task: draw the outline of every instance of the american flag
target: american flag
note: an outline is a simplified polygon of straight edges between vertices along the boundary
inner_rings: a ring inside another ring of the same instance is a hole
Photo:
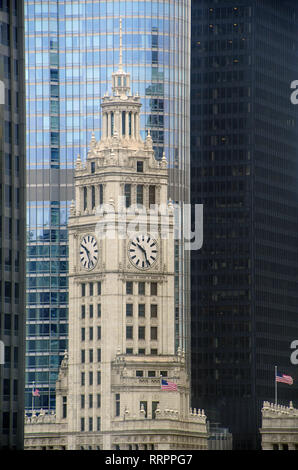
[[[161,385],[161,389],[164,390],[177,391],[177,384],[173,383],[174,382],[167,381],[163,379],[162,380]]]
[[[278,373],[276,373],[276,382],[280,382],[285,383],[291,385],[293,384],[293,378],[290,376]]]
[[[40,396],[39,391],[38,389],[34,389],[33,387],[32,394],[34,396],[38,396],[39,397]]]

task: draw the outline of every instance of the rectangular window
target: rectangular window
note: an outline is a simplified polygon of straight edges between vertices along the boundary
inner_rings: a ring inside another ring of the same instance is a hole
[[[81,409],[84,409],[85,407],[85,395],[81,394]]]
[[[126,304],[126,316],[128,317],[132,317],[133,315],[133,304]]]
[[[93,408],[93,395],[91,394],[89,394],[89,408]]]
[[[97,408],[100,408],[101,406],[101,394],[98,393],[97,396]]]
[[[133,282],[126,282],[126,294],[128,295],[132,295],[133,293]]]
[[[143,161],[137,161],[137,172],[143,172]]]
[[[95,172],[95,162],[91,162],[91,173],[94,174]],[[95,205],[95,188],[93,187],[91,188],[94,188],[94,207]],[[92,191],[93,193],[93,190]]]
[[[81,432],[84,432],[85,430],[85,421],[84,417],[81,417]]]
[[[101,417],[97,417],[97,431],[101,431]]]
[[[156,204],[156,191],[155,186],[150,185],[149,188],[149,208],[152,205]]]
[[[150,295],[152,296],[156,296],[157,294],[157,283],[155,282],[151,282],[150,287]]]
[[[156,372],[154,371],[148,371],[148,377],[155,377],[156,376]]]
[[[97,283],[97,295],[101,295],[101,283],[99,280]]]
[[[93,361],[93,349],[89,349],[89,362],[92,363]]]
[[[93,283],[89,283],[89,295],[92,296],[93,296]]]
[[[97,371],[97,385],[100,385],[101,383],[101,371]]]
[[[152,401],[152,419],[155,419],[156,417],[156,410],[158,409],[159,403],[158,401]]]
[[[85,305],[81,305],[81,318],[84,319],[85,318],[85,314],[86,310],[85,309]]]
[[[93,385],[93,372],[91,371],[89,371],[89,385]]]
[[[151,318],[157,318],[157,304],[151,304],[150,306],[150,310]]]
[[[167,377],[168,375],[167,371],[160,371],[160,375],[163,377]]]
[[[84,187],[83,190],[83,209],[86,210],[87,208],[87,187]]]
[[[101,304],[97,304],[97,317],[100,318],[101,316]]]
[[[127,208],[131,206],[131,185],[129,184],[125,184],[124,189],[125,205],[126,209]]]
[[[143,374],[143,370],[136,370],[136,377],[143,377],[144,373]]]
[[[89,340],[92,341],[93,339],[93,327],[89,327]]]
[[[139,304],[138,307],[138,316],[141,317],[145,317],[145,304]]]
[[[85,372],[81,372],[81,386],[84,386],[85,384]]]
[[[131,348],[126,348],[126,354],[131,355],[133,354],[133,349]]]
[[[81,363],[85,363],[85,350],[81,350]]]
[[[99,186],[99,204],[103,204],[103,186],[101,183]]]
[[[85,328],[81,328],[81,341],[85,341]]]
[[[89,314],[90,318],[93,318],[93,304],[90,304],[89,307]]]
[[[151,327],[151,340],[157,340],[157,327]]]
[[[84,297],[85,297],[86,293],[86,287],[85,283],[82,283],[81,286],[81,296]]]
[[[126,337],[127,341],[129,339],[133,339],[133,327],[131,326],[126,326]]]
[[[136,203],[142,205],[143,205],[143,185],[137,185],[137,186]]]
[[[139,326],[138,331],[138,336],[139,340],[145,340],[145,327],[143,326]]]
[[[157,351],[158,353],[157,349],[153,348],[155,349],[151,349],[151,355],[157,355]]]
[[[145,418],[147,418],[147,401],[140,401],[140,410],[142,410],[142,408],[145,412]]]
[[[91,417],[89,417],[89,432],[93,431],[93,418]]]
[[[120,416],[120,394],[115,394],[115,416]]]
[[[67,416],[67,398],[68,397],[64,396],[62,398],[62,418],[66,418]]]
[[[138,294],[141,295],[145,295],[145,282],[139,282],[138,285]]]
[[[97,362],[101,362],[101,349],[97,349]]]
[[[91,208],[94,209],[96,204],[95,197],[95,188],[93,185],[91,188]]]
[[[138,350],[138,354],[141,355],[145,355],[145,349],[143,348],[139,348]]]
[[[97,329],[97,340],[101,340],[101,326],[98,326]]]

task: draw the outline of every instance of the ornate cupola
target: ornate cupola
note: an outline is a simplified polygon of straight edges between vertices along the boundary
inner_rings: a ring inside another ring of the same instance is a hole
[[[122,23],[120,18],[120,49],[119,66],[118,71],[112,74],[112,97],[106,93],[102,100],[101,106],[102,108],[102,135],[101,140],[104,145],[109,146],[113,138],[118,138],[123,146],[129,147],[135,143],[135,141],[140,141],[140,111],[141,105],[139,95],[131,95],[130,84],[130,74],[125,72],[122,65]]]

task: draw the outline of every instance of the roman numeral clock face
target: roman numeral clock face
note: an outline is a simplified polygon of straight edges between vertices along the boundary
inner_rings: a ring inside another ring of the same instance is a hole
[[[148,269],[153,266],[157,258],[158,254],[158,249],[157,242],[150,235],[146,234],[142,234],[134,237],[130,242],[128,246],[128,256],[132,264],[139,269],[143,270]]]
[[[90,271],[91,270],[96,266],[98,259],[98,245],[97,241],[94,236],[88,234],[88,235],[83,236],[80,243],[80,249],[79,254],[80,258],[80,262],[83,268]]]

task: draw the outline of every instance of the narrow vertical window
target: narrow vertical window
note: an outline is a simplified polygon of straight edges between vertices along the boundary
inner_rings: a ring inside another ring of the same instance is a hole
[[[133,113],[129,112],[129,136],[133,135],[132,134],[132,114]]]
[[[95,188],[93,185],[91,188],[91,205],[92,209],[94,209],[96,204],[95,199]]]
[[[114,134],[114,114],[115,113],[111,112],[111,136],[115,135]]]
[[[115,416],[120,416],[120,394],[116,394],[115,397]]]
[[[137,185],[137,196],[136,203],[142,205],[143,205],[143,185]]]
[[[149,208],[152,205],[156,204],[156,187],[151,185],[149,187]]]
[[[103,204],[103,186],[101,183],[99,186],[99,204]]]
[[[85,211],[87,208],[87,187],[84,186],[83,191],[83,207]]]
[[[97,283],[97,295],[101,295],[101,283],[99,280]]]
[[[67,417],[67,398],[68,397],[64,396],[62,398],[62,417],[65,418]]]
[[[125,136],[126,126],[126,117],[125,113],[126,115],[125,111],[122,111],[122,135]]]

